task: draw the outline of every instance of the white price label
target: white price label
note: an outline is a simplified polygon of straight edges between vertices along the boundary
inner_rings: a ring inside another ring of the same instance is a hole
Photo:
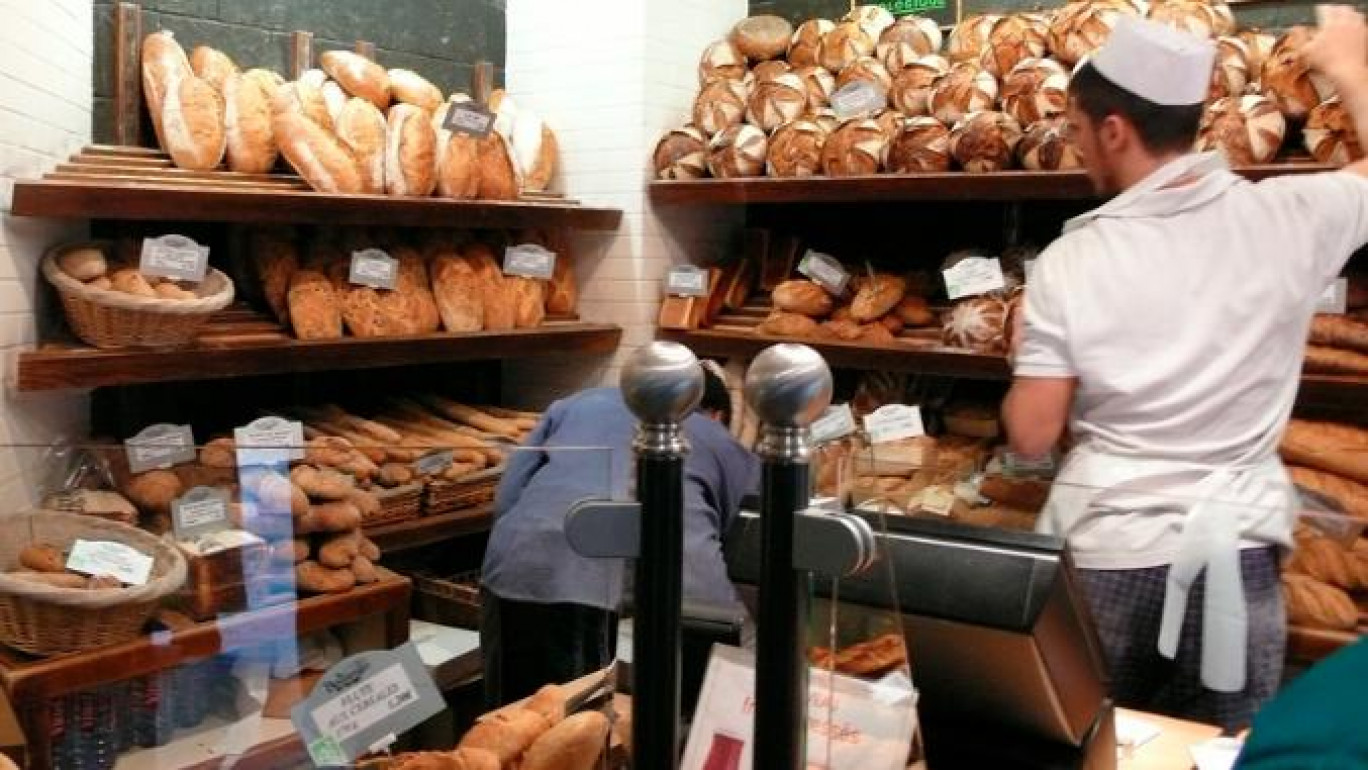
[[[875,83],[863,80],[856,80],[832,93],[830,100],[831,107],[839,119],[844,120],[864,116],[885,108],[887,104],[887,97],[884,91]]]
[[[273,465],[292,460],[303,460],[305,452],[302,423],[275,417],[263,417],[245,426],[235,429],[234,438],[237,448],[237,458],[239,467],[258,465]]]
[[[709,293],[709,270],[690,265],[679,265],[671,268],[667,274],[666,281],[666,291],[670,296],[687,297],[706,297]]]
[[[503,274],[543,280],[549,280],[553,277],[557,254],[537,244],[522,244],[505,249],[503,268]]]
[[[184,541],[192,540],[200,536],[214,532],[230,529],[228,508],[230,497],[226,491],[211,487],[197,486],[172,502],[172,523],[177,539]]]
[[[203,281],[208,265],[209,247],[200,245],[188,237],[173,234],[144,239],[140,256],[139,270],[143,275],[169,278],[175,280],[198,282]]]
[[[930,513],[942,516],[949,516],[952,512],[956,498],[952,489],[944,486],[936,485],[924,488],[921,494],[918,509]]]
[[[349,283],[378,289],[394,290],[397,281],[400,263],[383,250],[371,248],[352,252],[349,274]]]
[[[400,664],[393,664],[345,691],[341,695],[314,708],[311,715],[321,732],[340,744],[419,699],[418,692]]]
[[[449,131],[471,135],[482,138],[489,134],[493,128],[495,117],[489,110],[473,102],[451,104],[448,110],[442,127]]]
[[[1348,279],[1342,277],[1337,279],[1327,287],[1318,300],[1316,306],[1316,313],[1333,314],[1345,314],[1347,311]]]
[[[69,570],[93,576],[112,576],[127,585],[144,585],[150,576],[154,561],[152,557],[121,543],[106,541],[90,541],[77,539],[72,546],[66,566]]]
[[[833,295],[838,296],[843,295],[851,277],[838,260],[826,254],[809,249],[805,254],[798,266],[798,271],[820,285]]]
[[[451,468],[454,462],[454,452],[450,450],[440,450],[422,456],[415,463],[415,468],[420,475],[430,475],[442,473]]]
[[[952,267],[943,271],[948,297],[952,300],[984,294],[1005,288],[1005,279],[998,258],[978,257],[970,257],[962,260]]]
[[[854,433],[857,428],[852,411],[849,404],[841,404],[828,407],[820,418],[814,421],[810,428],[811,437],[813,442],[819,444],[839,439]]]
[[[864,426],[872,444],[879,444],[921,436],[925,433],[920,407],[897,404],[888,404],[863,418]]]
[[[187,425],[156,424],[147,427],[125,441],[125,449],[131,473],[140,473],[155,469],[169,468],[182,463],[194,461],[197,456],[191,427]]]

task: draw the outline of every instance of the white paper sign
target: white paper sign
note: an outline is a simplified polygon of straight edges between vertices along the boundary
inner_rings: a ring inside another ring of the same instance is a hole
[[[863,80],[856,80],[833,92],[830,98],[831,107],[839,119],[845,120],[870,114],[887,106],[887,98],[885,92],[874,82]]]
[[[904,770],[916,727],[916,692],[900,673],[873,683],[812,668],[809,689],[807,755],[808,767],[830,770]],[[752,767],[755,675],[752,653],[720,645],[714,647],[681,765],[681,770],[710,770],[715,767]]]
[[[666,291],[668,295],[682,297],[706,297],[709,293],[709,272],[705,269],[690,265],[680,265],[671,268],[667,274],[666,281]]]
[[[839,439],[854,433],[857,427],[849,404],[840,404],[828,407],[820,418],[814,421],[810,428],[811,440],[815,443],[820,444]]]
[[[850,279],[850,275],[836,258],[820,252],[808,250],[800,262],[796,270],[821,286],[833,295],[838,296],[843,294]]]
[[[226,491],[211,487],[197,486],[172,502],[172,519],[173,529],[178,540],[189,541],[206,534],[230,528],[228,513],[229,496]]]
[[[398,261],[382,250],[372,248],[352,252],[349,274],[349,283],[379,289],[394,290],[398,276]]]
[[[154,561],[152,557],[121,543],[106,541],[90,541],[77,539],[72,545],[66,566],[68,570],[94,576],[111,576],[128,585],[144,585],[150,576]]]
[[[949,516],[952,512],[956,498],[954,492],[951,488],[940,485],[932,485],[924,488],[921,493],[918,508],[923,511],[942,516]]]
[[[979,295],[1005,288],[1005,279],[998,258],[970,257],[962,260],[952,267],[943,271],[948,297],[952,300]]]
[[[147,276],[155,276],[186,281],[199,282],[203,280],[207,271],[209,247],[200,245],[188,237],[172,234],[154,238],[148,238],[143,241],[138,271]]]
[[[272,465],[291,460],[303,460],[305,452],[302,423],[275,417],[263,417],[245,426],[235,429],[234,438],[237,448],[237,459],[240,467],[256,465]]]
[[[311,715],[320,730],[340,744],[417,700],[418,692],[400,664],[394,664],[384,669],[333,699],[314,708]]]
[[[1049,474],[1053,474],[1057,468],[1053,453],[1048,453],[1040,457],[1030,458],[1008,451],[1003,454],[1003,465],[1004,473],[1009,476],[1019,476]]]
[[[1341,277],[1328,286],[1317,301],[1316,312],[1330,314],[1345,314],[1347,310],[1348,279]]]
[[[888,404],[863,418],[865,429],[872,444],[886,443],[924,435],[925,431],[919,407],[896,404]]]
[[[415,468],[420,475],[429,475],[442,473],[452,467],[454,460],[454,454],[452,450],[442,450],[429,453],[419,458],[415,463]]]
[[[495,116],[488,110],[473,102],[451,104],[447,112],[443,125],[446,130],[471,135],[482,138],[488,135],[493,128]]]
[[[125,449],[131,473],[142,473],[151,469],[168,468],[181,463],[194,461],[197,456],[191,427],[187,425],[156,424],[147,427],[125,441]]]
[[[554,274],[556,253],[536,244],[522,244],[509,247],[505,250],[503,269],[504,274],[544,280],[550,280]]]

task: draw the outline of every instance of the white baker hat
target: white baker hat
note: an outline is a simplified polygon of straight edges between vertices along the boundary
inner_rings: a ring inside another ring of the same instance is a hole
[[[1157,104],[1169,106],[1200,104],[1207,99],[1217,48],[1210,40],[1202,39],[1162,24],[1123,15],[1118,21],[1107,42],[1086,61],[1091,63],[1105,78],[1126,91]]]

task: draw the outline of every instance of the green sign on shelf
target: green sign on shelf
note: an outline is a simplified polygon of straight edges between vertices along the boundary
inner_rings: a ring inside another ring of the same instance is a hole
[[[883,7],[895,16],[899,16],[911,14],[919,14],[927,11],[946,10],[946,0],[879,0],[873,4]]]

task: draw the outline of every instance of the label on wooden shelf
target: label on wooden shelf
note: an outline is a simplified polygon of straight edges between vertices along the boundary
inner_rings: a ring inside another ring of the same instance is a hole
[[[810,430],[812,443],[820,444],[836,440],[852,434],[856,431],[857,427],[849,404],[841,404],[828,407],[822,415],[812,423]]]
[[[433,475],[442,473],[451,468],[454,462],[454,452],[449,449],[431,452],[419,458],[414,465],[416,471],[421,475]]]
[[[841,263],[832,256],[809,249],[804,255],[797,268],[798,272],[806,276],[835,296],[843,295],[851,277]]]
[[[166,469],[182,463],[195,461],[197,455],[191,426],[161,423],[149,426],[125,441],[125,449],[131,472],[136,474],[155,469]]]
[[[92,541],[79,539],[72,545],[66,565],[68,570],[94,576],[112,576],[127,585],[144,585],[150,576],[154,560],[152,556],[147,555],[136,549],[121,543],[106,541]]]
[[[138,271],[147,276],[162,277],[181,281],[202,282],[208,269],[209,247],[200,245],[192,239],[180,235],[170,234],[155,238],[147,238],[143,241]]]
[[[887,98],[885,93],[877,84],[863,80],[856,80],[832,93],[830,103],[833,110],[842,121],[871,114],[887,106]]]
[[[480,138],[488,136],[494,125],[495,116],[492,112],[474,102],[453,103],[448,110],[442,128],[453,132],[471,135]]]
[[[349,282],[355,285],[367,286],[376,289],[393,290],[397,281],[399,262],[381,249],[369,248],[352,252],[349,274]]]
[[[270,416],[260,418],[245,426],[235,429],[234,433],[239,467],[258,465],[276,465],[293,460],[303,460],[305,452],[302,422]]]
[[[1005,279],[998,258],[980,257],[969,257],[962,260],[952,267],[943,271],[948,298],[954,300],[984,294],[1005,288]]]
[[[680,297],[706,297],[709,292],[709,272],[705,269],[691,265],[678,265],[671,268],[667,274],[666,281],[666,291],[668,295]]]
[[[1348,278],[1340,277],[1328,286],[1317,301],[1316,312],[1324,314],[1347,314]]]
[[[172,518],[173,530],[178,540],[190,541],[202,536],[231,528],[228,513],[230,497],[225,490],[213,487],[197,486],[172,502]]]
[[[862,419],[871,444],[881,444],[921,436],[925,433],[922,417],[919,407],[899,404],[887,404]]]
[[[521,244],[506,248],[504,257],[503,274],[543,280],[549,280],[553,277],[557,254],[537,244]]]

